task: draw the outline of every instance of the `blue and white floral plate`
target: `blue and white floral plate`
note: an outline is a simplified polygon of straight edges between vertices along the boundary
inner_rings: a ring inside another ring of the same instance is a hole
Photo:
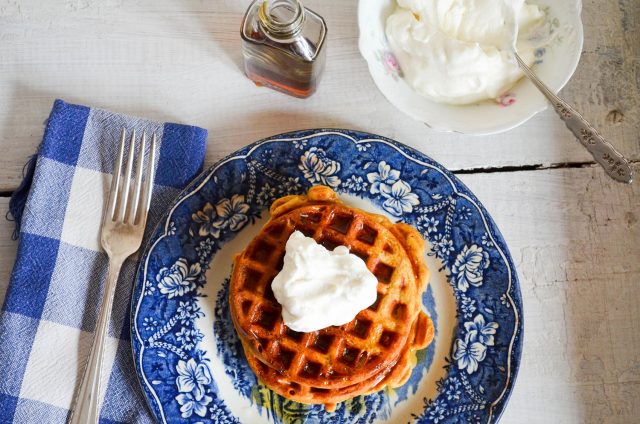
[[[141,260],[132,302],[132,341],[136,368],[149,405],[160,422],[185,423],[380,423],[485,423],[497,421],[504,408],[516,376],[522,345],[522,319],[521,298],[515,270],[504,240],[483,206],[455,176],[421,153],[389,139],[367,133],[339,130],[311,130],[275,136],[252,144],[227,157],[197,178],[176,200],[152,236]],[[346,203],[415,225],[430,243],[425,259],[431,270],[431,282],[422,300],[436,325],[435,342],[419,354],[418,362],[406,386],[361,397],[340,404],[334,413],[327,413],[322,406],[303,405],[283,398],[259,383],[247,364],[230,318],[227,298],[232,256],[243,249],[266,221],[270,202],[284,195],[305,192],[307,188],[320,183],[335,188]]]

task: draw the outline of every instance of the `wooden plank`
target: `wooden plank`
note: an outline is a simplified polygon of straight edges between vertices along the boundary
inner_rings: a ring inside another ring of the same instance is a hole
[[[492,215],[506,239],[518,269],[524,301],[524,349],[520,373],[503,421],[509,423],[628,423],[640,416],[640,265],[640,187],[620,185],[610,182],[598,168],[573,169],[465,175],[461,178],[477,195]],[[12,267],[17,243],[10,241],[11,223],[0,220],[0,300]],[[8,200],[0,198],[0,215],[6,212]]]
[[[33,0],[15,1],[0,0],[0,99],[0,142],[5,152],[0,159],[0,191],[12,190],[19,184],[21,167],[41,139],[43,126],[54,97],[146,117],[190,123],[210,129],[208,164],[252,141],[284,131],[316,127],[345,127],[380,133],[419,148],[452,169],[461,169],[580,162],[591,160],[551,111],[546,111],[518,129],[500,135],[476,138],[435,132],[395,110],[375,88],[357,48],[357,2],[338,0],[306,0],[306,4],[326,17],[329,26],[328,67],[317,95],[303,101],[253,86],[242,74],[239,34],[240,21],[248,0],[185,1],[147,0],[134,2],[55,0],[44,2]],[[585,0],[583,16],[586,32],[584,55],[576,75],[563,94],[631,158],[640,159],[640,86],[637,57],[640,46],[640,3],[633,0],[613,2]]]
[[[14,228],[14,224],[4,218],[8,210],[9,198],[5,197],[0,197],[0,282],[0,308],[3,305],[6,291],[9,281],[12,268],[15,261],[18,243],[17,241],[13,241],[11,238]]]
[[[461,178],[483,202],[496,221],[507,242],[517,267],[524,301],[524,348],[520,372],[503,423],[635,423],[640,415],[640,191],[640,185],[626,186],[613,183],[597,168],[465,175]]]

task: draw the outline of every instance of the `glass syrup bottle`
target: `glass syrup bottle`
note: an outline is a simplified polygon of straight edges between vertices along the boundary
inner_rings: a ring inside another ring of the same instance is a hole
[[[303,6],[299,0],[255,0],[249,7],[244,18],[241,29],[245,74],[258,85],[263,85],[293,96],[305,98],[313,94],[316,90],[319,78],[324,68],[326,55],[324,46],[327,31],[325,22],[321,16]]]

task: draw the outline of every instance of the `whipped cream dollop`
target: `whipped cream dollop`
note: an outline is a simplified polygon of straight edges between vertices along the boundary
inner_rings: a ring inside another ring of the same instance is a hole
[[[511,46],[516,43],[518,53],[529,66],[535,61],[534,51],[547,43],[539,34],[539,29],[545,18],[545,14],[537,5],[529,5],[523,0],[397,0],[398,6],[386,20],[386,34],[392,51],[398,60],[406,81],[420,94],[436,102],[461,105],[497,98],[508,91],[523,75],[511,52]]]
[[[377,279],[368,269],[364,261],[356,255],[350,253],[346,246],[338,246],[331,252],[311,238],[304,236],[300,231],[294,231],[287,241],[283,268],[272,281],[272,289],[276,299],[281,304],[284,323],[294,331],[305,332],[315,331],[331,326],[339,326],[350,322],[362,310],[373,304],[377,297]]]

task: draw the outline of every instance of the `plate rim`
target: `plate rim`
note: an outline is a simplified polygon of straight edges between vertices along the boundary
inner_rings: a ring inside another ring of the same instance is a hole
[[[136,300],[141,272],[146,276],[150,253],[158,242],[167,236],[167,230],[174,212],[183,202],[204,187],[219,167],[233,160],[244,159],[260,146],[270,142],[291,142],[324,135],[335,135],[346,138],[356,144],[371,142],[383,142],[393,148],[407,159],[440,172],[448,181],[454,192],[472,203],[478,210],[488,234],[494,238],[495,245],[507,267],[509,284],[505,290],[514,312],[515,323],[507,354],[507,379],[499,397],[489,405],[487,423],[498,421],[502,415],[512,393],[520,369],[524,336],[524,320],[522,296],[518,276],[513,259],[503,235],[495,222],[483,204],[471,190],[451,171],[428,155],[410,146],[390,138],[366,131],[341,128],[321,127],[289,131],[266,137],[241,147],[220,159],[201,172],[173,199],[149,233],[149,238],[144,244],[133,282],[129,314],[130,322],[131,351],[137,380],[143,393],[147,405],[154,416],[158,417],[145,386],[149,387],[142,365],[144,343],[139,335],[137,327],[137,314],[143,297],[141,292]],[[163,422],[167,422],[162,408],[158,408]],[[155,236],[164,225],[164,235]],[[158,405],[162,404],[155,393],[151,390]]]

